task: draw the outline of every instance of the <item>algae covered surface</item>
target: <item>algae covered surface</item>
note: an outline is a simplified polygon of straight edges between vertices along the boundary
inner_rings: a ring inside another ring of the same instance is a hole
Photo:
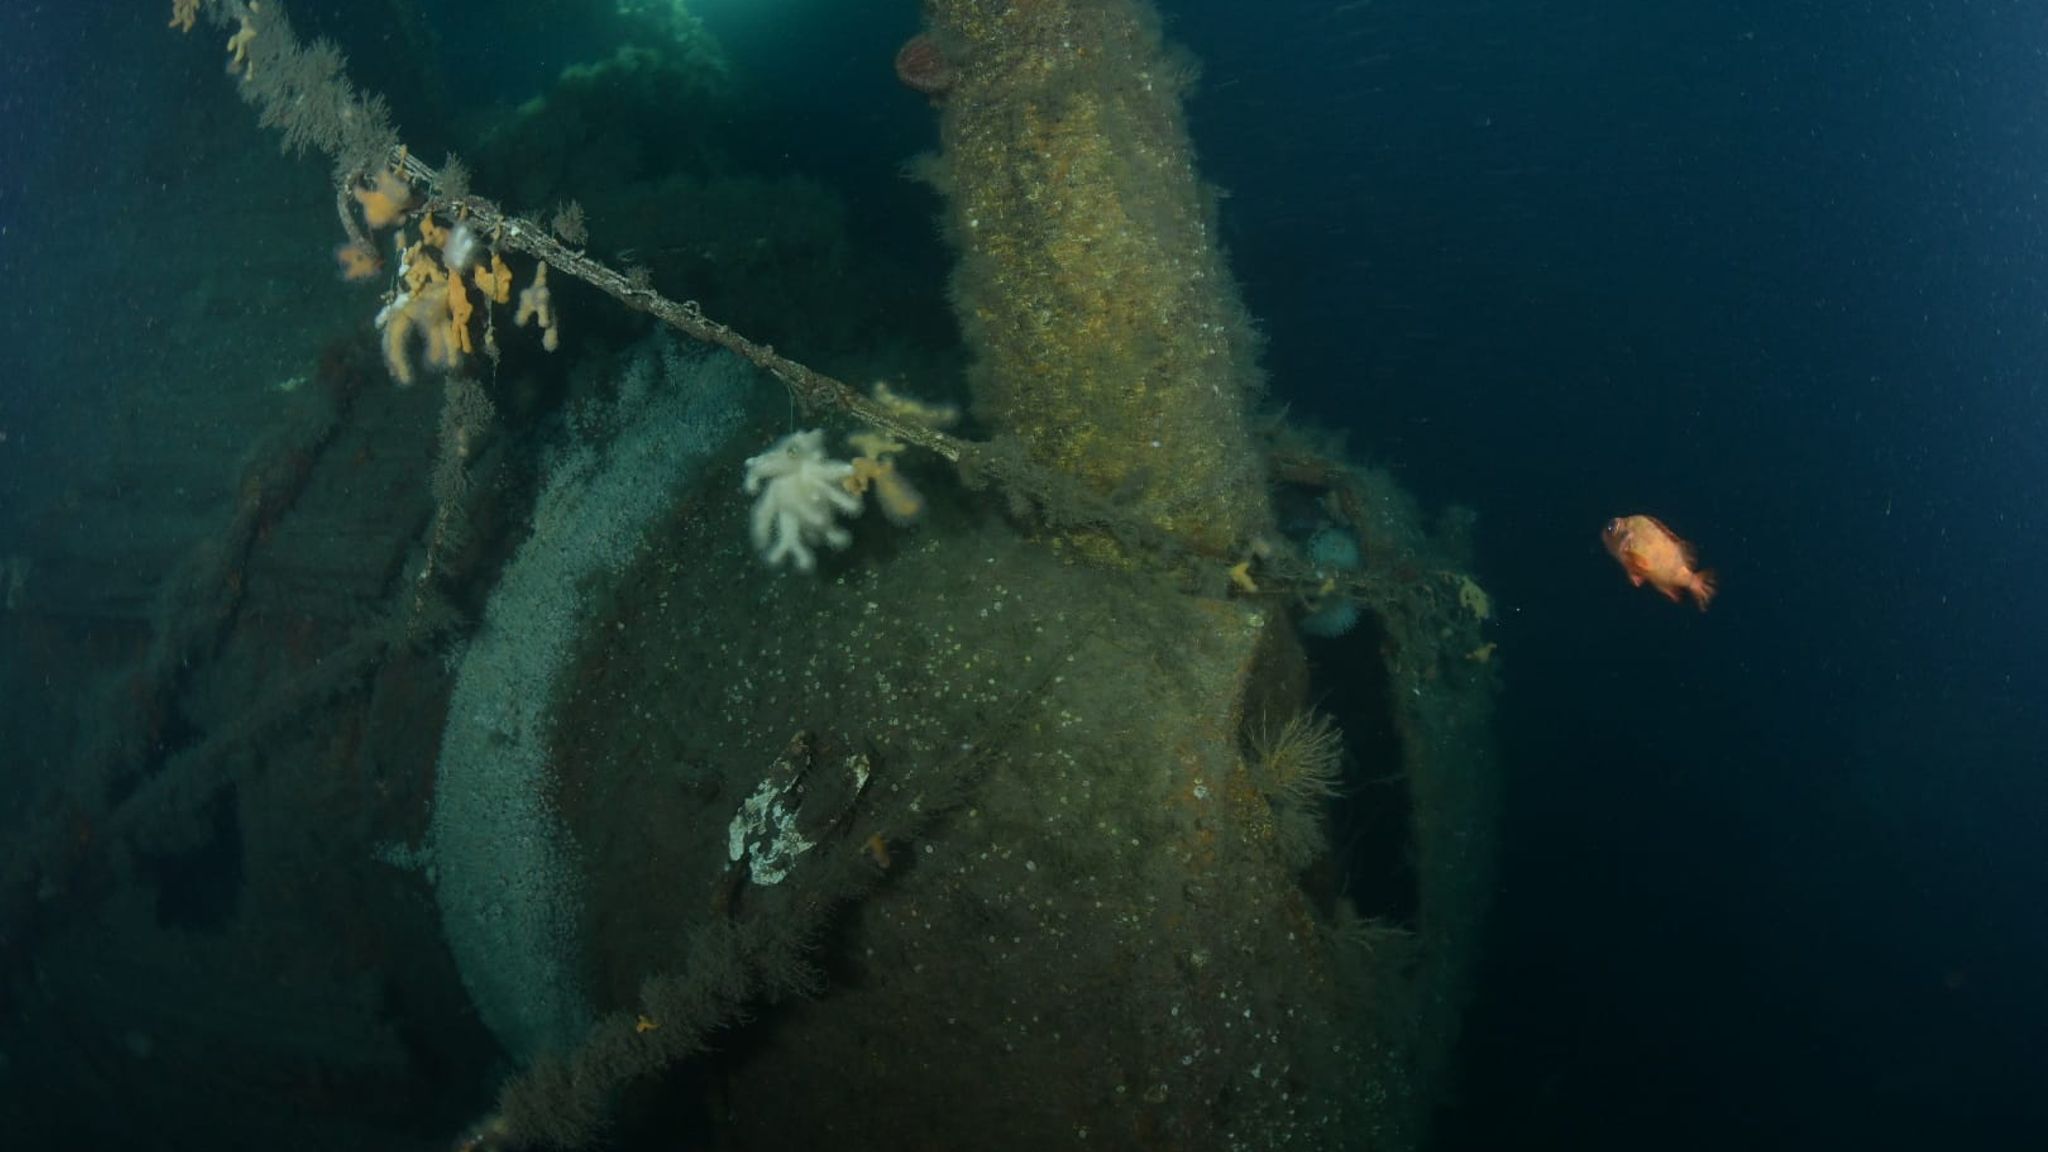
[[[868,755],[874,776],[844,822],[823,832],[815,849],[872,871],[872,892],[829,924],[816,959],[827,997],[793,1003],[726,1064],[736,1129],[768,1146],[803,1132],[879,1147],[882,1133],[918,1130],[944,1145],[998,1126],[1023,1146],[1093,1138],[1128,1146],[1341,1146],[1338,1133],[1407,1122],[1398,1054],[1345,1011],[1405,986],[1404,949],[1373,954],[1338,941],[1282,859],[1268,806],[1239,755],[1248,710],[1299,705],[1299,653],[1273,616],[1242,604],[1190,600],[1159,580],[1062,563],[999,519],[956,505],[907,537],[875,523],[817,579],[761,576],[738,528],[741,502],[715,491],[689,501],[659,545],[628,573],[588,637],[563,705],[561,799],[589,874],[589,974],[610,1006],[634,1011],[643,974],[675,963],[676,943],[731,902],[780,898],[758,884],[733,895],[727,833],[732,815],[795,733]],[[808,862],[781,883],[800,894]]]

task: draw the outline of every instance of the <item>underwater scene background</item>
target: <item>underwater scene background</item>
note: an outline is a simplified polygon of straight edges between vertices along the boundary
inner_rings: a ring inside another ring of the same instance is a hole
[[[2048,955],[2042,568],[2048,28],[2024,5],[1124,0],[145,0],[11,9],[0,44],[0,1122],[8,1148],[314,1148],[2022,1148],[2039,1142]]]

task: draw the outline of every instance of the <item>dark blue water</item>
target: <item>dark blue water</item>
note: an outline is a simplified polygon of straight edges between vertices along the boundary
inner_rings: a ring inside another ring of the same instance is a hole
[[[1481,510],[1482,571],[1501,601],[1510,805],[1500,902],[1459,1100],[1444,1113],[1444,1148],[2031,1147],[2048,1112],[2037,1091],[2048,1027],[2048,778],[2043,778],[2043,465],[2048,463],[2048,231],[2048,32],[2024,5],[1396,3],[1183,6],[1177,30],[1206,57],[1209,81],[1194,110],[1206,168],[1235,194],[1225,212],[1236,265],[1270,334],[1274,383],[1430,494]],[[1605,517],[1640,511],[1667,519],[1723,574],[1724,595],[1704,617],[1627,587],[1596,539]]]

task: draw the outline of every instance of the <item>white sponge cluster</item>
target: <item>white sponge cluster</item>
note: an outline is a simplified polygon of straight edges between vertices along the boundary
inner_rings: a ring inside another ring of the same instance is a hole
[[[789,434],[765,452],[746,461],[745,493],[758,496],[752,510],[751,542],[771,567],[788,560],[799,570],[809,572],[816,566],[815,547],[822,545],[841,550],[850,542],[850,536],[837,522],[840,515],[857,515],[863,506],[859,496],[847,490],[844,483],[855,472],[852,464],[825,456],[822,428]]]

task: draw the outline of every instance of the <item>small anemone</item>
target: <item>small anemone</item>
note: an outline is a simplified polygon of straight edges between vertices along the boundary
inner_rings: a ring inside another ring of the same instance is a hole
[[[957,82],[957,70],[936,37],[928,33],[920,33],[906,41],[895,57],[895,72],[900,82],[912,89],[935,99],[943,97]]]

